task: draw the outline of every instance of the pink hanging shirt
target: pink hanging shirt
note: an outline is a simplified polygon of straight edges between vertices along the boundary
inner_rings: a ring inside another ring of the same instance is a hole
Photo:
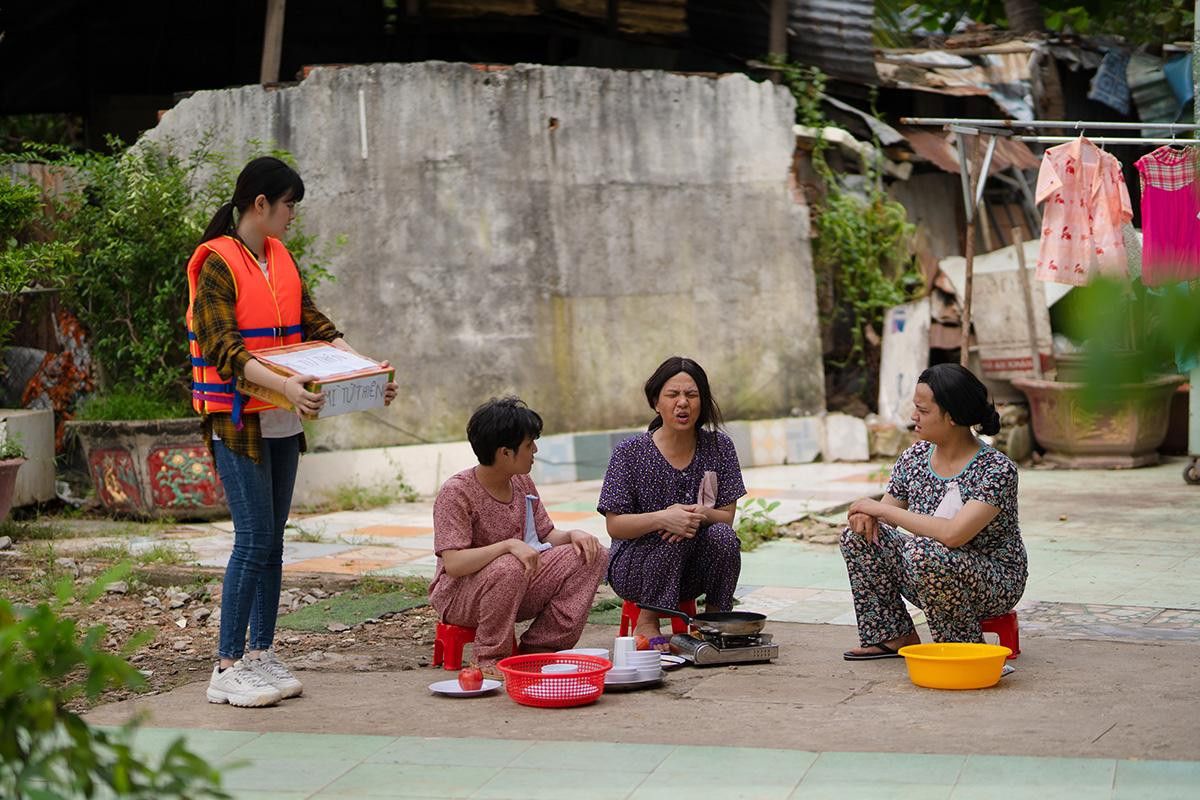
[[[1132,219],[1132,207],[1119,160],[1083,137],[1046,150],[1040,169],[1036,193],[1036,202],[1045,204],[1040,248],[1036,274],[1039,279],[1083,286],[1097,273],[1118,277],[1128,276],[1128,264],[1121,227]]]

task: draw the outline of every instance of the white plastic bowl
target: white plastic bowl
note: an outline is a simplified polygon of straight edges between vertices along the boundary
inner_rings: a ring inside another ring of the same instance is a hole
[[[569,654],[586,655],[605,659],[609,661],[609,650],[605,648],[577,648],[558,651],[561,654]]]

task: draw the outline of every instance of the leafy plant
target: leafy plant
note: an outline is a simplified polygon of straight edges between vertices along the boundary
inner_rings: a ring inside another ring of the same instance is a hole
[[[18,434],[7,433],[4,439],[0,441],[0,461],[22,458],[26,457],[21,442],[21,438]]]
[[[1194,15],[1193,0],[1091,0],[1085,4],[1078,0],[1035,0],[1047,30],[1085,35],[1116,34],[1123,36],[1133,44],[1158,44],[1180,40],[1191,40]],[[910,34],[916,31],[935,31],[950,32],[963,16],[981,23],[1010,28],[1009,14],[1021,9],[1022,4],[1004,0],[927,0],[918,4],[901,0],[881,0],[877,18],[877,40],[893,44],[897,34]]]
[[[822,127],[826,122],[821,106],[822,98],[827,82],[826,76],[819,68],[788,61],[785,57],[777,53],[772,53],[765,58],[766,63],[778,70],[783,85],[789,89],[796,101],[796,122],[809,127]]]
[[[143,687],[142,675],[119,655],[104,652],[100,646],[107,634],[104,625],[95,626],[80,635],[75,622],[63,616],[63,610],[73,599],[73,584],[67,579],[58,584],[54,598],[33,608],[13,606],[7,599],[0,598],[0,796],[26,800],[45,800],[62,797],[91,797],[101,794],[131,798],[228,798],[221,790],[219,773],[185,746],[182,738],[175,741],[157,763],[148,763],[134,753],[129,743],[138,723],[131,723],[113,732],[92,727],[66,706],[81,695],[93,700],[110,687]],[[81,603],[95,602],[108,584],[127,575],[131,568],[125,563],[108,570],[78,598]],[[122,652],[132,652],[153,636],[150,632],[132,637]]]
[[[71,249],[62,243],[37,241],[34,237],[36,224],[43,215],[44,204],[41,190],[35,185],[14,182],[7,178],[0,178],[0,349],[4,346],[18,322],[16,308],[22,290],[36,284],[52,285],[61,266],[71,255]]]
[[[746,501],[738,507],[739,514],[736,523],[735,529],[741,544],[741,551],[749,552],[757,548],[760,544],[779,537],[778,524],[770,515],[780,504],[778,500],[768,503],[764,498],[754,498]]]

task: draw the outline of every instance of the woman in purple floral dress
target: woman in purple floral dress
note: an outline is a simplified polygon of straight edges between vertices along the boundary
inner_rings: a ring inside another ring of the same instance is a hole
[[[606,518],[611,540],[608,581],[621,598],[664,608],[677,608],[681,602],[705,595],[706,611],[730,611],[740,570],[740,543],[732,525],[738,499],[746,494],[733,441],[719,429],[721,418],[704,370],[694,361],[675,356],[664,361],[643,387],[647,401],[657,415],[646,432],[618,444],[609,463],[597,508]],[[633,633],[645,636],[657,649],[667,649],[666,639],[660,636],[659,616],[642,611]]]
[[[1017,467],[1008,457],[976,439],[973,427],[990,436],[999,431],[999,418],[983,384],[968,370],[956,364],[939,364],[921,373],[915,393],[913,421],[920,440],[898,458],[882,502],[863,498],[851,506],[841,544],[853,593],[861,646],[843,654],[848,661],[898,657],[898,648],[920,642],[902,597],[924,610],[933,639],[938,642],[983,642],[980,620],[1010,612],[1023,594],[1027,576],[1027,559],[1018,524]]]

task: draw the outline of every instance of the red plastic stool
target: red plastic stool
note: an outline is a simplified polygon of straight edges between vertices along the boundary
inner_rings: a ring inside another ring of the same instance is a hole
[[[1013,652],[1006,658],[1015,659],[1020,654],[1018,622],[1016,612],[1012,610],[1006,614],[981,621],[982,631],[986,633],[996,633],[999,637],[1000,645],[1009,648]]]
[[[635,602],[626,599],[622,606],[619,636],[626,636],[636,626],[641,610]],[[682,619],[671,617],[672,634],[687,634],[688,626]],[[697,613],[695,600],[690,600],[679,603],[678,610],[691,616]]]
[[[432,666],[436,667],[444,664],[445,670],[458,670],[462,668],[462,656],[465,645],[474,641],[475,635],[475,628],[468,627],[438,622],[436,628]],[[514,635],[511,650],[513,656],[517,654],[517,643]]]

